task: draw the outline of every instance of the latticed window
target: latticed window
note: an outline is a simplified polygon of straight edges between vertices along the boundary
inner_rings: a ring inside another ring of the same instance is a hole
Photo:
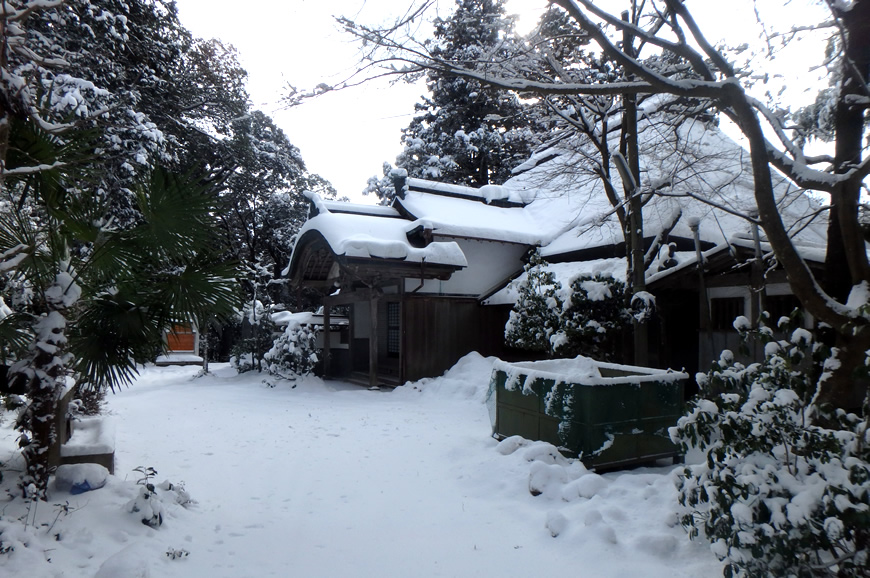
[[[723,331],[734,331],[733,325],[735,318],[744,314],[744,305],[745,301],[743,297],[729,297],[725,298],[713,298],[710,302],[710,311],[712,326],[712,330]]]
[[[793,295],[769,295],[766,297],[765,308],[770,316],[770,324],[775,327],[778,321],[782,317],[788,317],[793,313],[795,309],[801,309],[800,301]]]
[[[387,302],[387,352],[390,357],[398,357],[400,350],[400,302]]]

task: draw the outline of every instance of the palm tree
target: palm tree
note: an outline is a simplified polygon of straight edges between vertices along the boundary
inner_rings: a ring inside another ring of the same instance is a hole
[[[161,346],[163,331],[173,323],[214,315],[230,315],[236,302],[235,268],[221,261],[221,249],[215,221],[213,190],[193,177],[154,170],[148,179],[128,192],[138,215],[133,225],[115,227],[111,206],[92,184],[101,167],[95,155],[94,134],[67,132],[61,137],[43,131],[35,121],[13,119],[0,194],[0,294],[15,295],[15,313],[0,319],[0,339],[7,338],[16,361],[10,369],[10,381],[25,390],[28,404],[20,419],[21,445],[27,466],[21,485],[26,495],[43,499],[50,471],[46,450],[56,439],[54,414],[60,397],[69,386],[114,389],[133,380],[137,364],[152,359]]]

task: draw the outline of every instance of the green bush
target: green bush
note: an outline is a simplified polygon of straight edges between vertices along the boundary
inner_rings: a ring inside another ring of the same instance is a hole
[[[505,338],[508,345],[531,351],[552,352],[550,337],[559,330],[560,320],[559,314],[562,308],[562,302],[559,296],[561,285],[552,272],[546,270],[546,263],[537,251],[531,257],[529,262],[525,267],[526,278],[518,287],[519,297],[511,312],[505,328]]]
[[[293,379],[311,374],[318,360],[315,343],[316,337],[316,331],[313,327],[293,321],[287,327],[283,333],[275,340],[271,349],[265,354],[264,359],[267,371],[271,374],[284,379]]]
[[[245,304],[242,310],[237,313],[235,321],[240,325],[240,336],[233,345],[231,351],[230,364],[240,373],[262,368],[261,363],[263,355],[273,344],[276,332],[275,324],[271,321],[271,313],[268,307],[258,301],[253,304],[249,302]]]
[[[573,280],[569,288],[565,290],[539,254],[535,252],[526,268],[526,278],[518,286],[519,296],[506,325],[505,336],[507,344],[525,350],[547,352],[550,356],[573,357],[580,354],[604,361],[620,361],[618,350],[626,327],[630,327],[630,314],[625,305],[625,283],[604,275],[582,276]]]
[[[695,446],[706,452],[706,463],[686,467],[678,480],[679,500],[686,510],[682,521],[692,537],[702,536],[710,541],[713,552],[726,563],[724,576],[870,577],[870,435],[868,431],[868,408],[865,403],[864,418],[841,411],[823,411],[812,402],[817,382],[836,361],[829,348],[818,343],[810,332],[801,328],[790,332],[789,339],[775,340],[773,329],[763,326],[751,334],[765,341],[765,361],[745,366],[735,361],[731,351],[725,351],[707,374],[697,374],[702,393],[671,433],[672,440],[686,451]],[[734,326],[747,335],[749,322],[740,317]],[[785,317],[779,330],[786,330]]]

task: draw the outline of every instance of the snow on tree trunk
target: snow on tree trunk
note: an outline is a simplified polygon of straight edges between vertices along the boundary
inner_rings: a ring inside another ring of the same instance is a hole
[[[25,497],[44,500],[51,469],[49,448],[58,441],[57,416],[58,403],[66,388],[72,384],[69,366],[71,359],[64,351],[67,342],[66,331],[67,322],[62,312],[72,307],[78,299],[80,292],[71,275],[63,270],[67,267],[62,262],[61,269],[54,282],[44,293],[47,312],[40,316],[33,324],[34,340],[30,347],[30,356],[13,365],[10,371],[14,379],[25,381],[27,395],[29,402],[19,421],[18,427],[22,434],[20,443],[26,463],[26,471],[21,482]]]

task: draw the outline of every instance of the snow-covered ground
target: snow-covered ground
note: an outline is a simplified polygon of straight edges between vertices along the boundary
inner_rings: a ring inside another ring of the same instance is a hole
[[[393,391],[371,391],[339,382],[310,378],[293,389],[288,382],[264,383],[264,375],[238,374],[225,365],[212,365],[213,375],[195,378],[197,367],[146,367],[134,386],[108,398],[107,410],[116,423],[116,473],[102,489],[77,495],[58,490],[23,524],[26,513],[20,498],[0,505],[0,542],[15,549],[0,556],[0,576],[129,577],[434,577],[551,576],[667,578],[721,576],[722,568],[704,541],[690,542],[677,520],[672,466],[597,475],[558,455],[550,445],[511,438],[500,443],[491,438],[485,397],[493,360],[471,354],[441,378],[408,384]],[[182,482],[195,503],[185,508],[172,501],[173,492],[164,492],[164,524],[157,530],[144,525],[126,507],[138,494],[139,466],[157,469],[156,481]],[[15,436],[8,414],[0,428],[0,448],[5,487],[13,491],[20,463],[12,459]],[[543,493],[533,497],[530,485]]]

